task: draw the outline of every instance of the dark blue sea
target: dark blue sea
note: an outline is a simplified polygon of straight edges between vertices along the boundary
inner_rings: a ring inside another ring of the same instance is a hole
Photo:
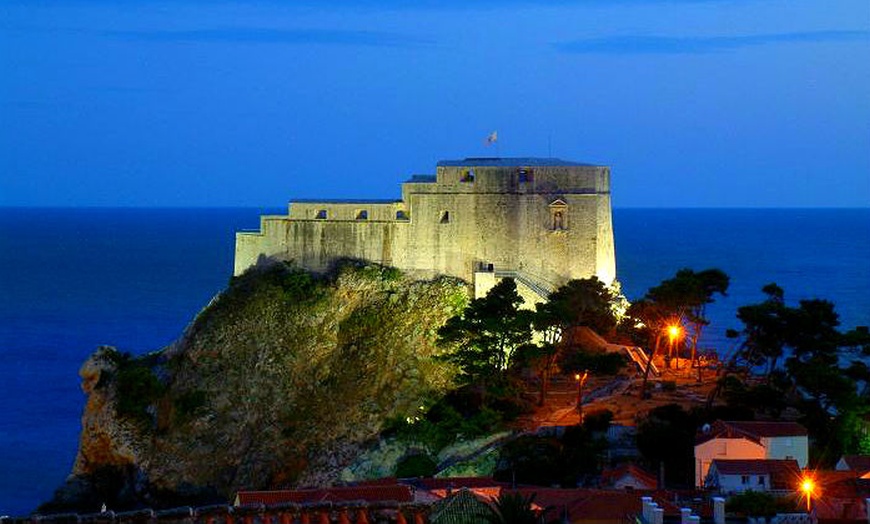
[[[179,335],[193,316],[226,284],[232,272],[234,231],[259,227],[259,214],[281,212],[275,209],[0,209],[0,352],[4,365],[0,367],[0,515],[25,515],[48,498],[69,472],[74,461],[84,399],[76,372],[97,345],[108,344],[137,354],[163,347]],[[626,295],[633,300],[683,266],[699,270],[716,266],[732,276],[730,295],[712,305],[708,312],[713,322],[702,345],[724,352],[729,349],[723,334],[727,327],[739,327],[733,316],[737,306],[762,300],[760,287],[774,281],[785,289],[787,301],[818,297],[834,301],[845,328],[870,324],[870,210],[671,210],[617,209],[614,213],[618,274]]]

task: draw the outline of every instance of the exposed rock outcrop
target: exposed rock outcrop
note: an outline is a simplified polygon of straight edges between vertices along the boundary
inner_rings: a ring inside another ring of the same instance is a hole
[[[48,506],[52,509],[72,509],[101,498],[118,508],[141,505],[159,506],[212,499],[225,501],[238,488],[260,489],[337,479],[338,472],[358,455],[362,443],[375,438],[387,420],[412,414],[426,398],[444,391],[451,383],[454,369],[437,358],[436,331],[447,319],[462,309],[467,301],[466,285],[454,279],[414,281],[395,270],[378,266],[346,264],[328,277],[318,277],[284,264],[249,272],[233,280],[229,288],[202,311],[176,345],[136,359],[104,346],[81,367],[82,387],[88,396],[78,455],[71,479]]]

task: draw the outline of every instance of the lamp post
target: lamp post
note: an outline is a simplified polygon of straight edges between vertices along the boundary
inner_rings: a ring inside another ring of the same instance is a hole
[[[582,375],[578,373],[573,376],[577,382],[578,387],[577,392],[577,400],[576,405],[579,415],[581,424],[583,420],[582,395],[583,387],[588,377],[588,370],[585,370]]]
[[[804,477],[801,483],[800,488],[804,495],[806,499],[807,503],[807,511],[810,512],[811,510],[811,504],[812,496],[815,490],[815,484],[812,478],[808,477]]]
[[[667,332],[669,339],[670,349],[669,354],[676,353],[675,348],[675,344],[677,340],[681,337],[682,333],[682,329],[680,325],[676,324],[672,324],[667,327]],[[676,363],[676,369],[679,369],[679,357],[680,356],[676,355],[677,358]]]

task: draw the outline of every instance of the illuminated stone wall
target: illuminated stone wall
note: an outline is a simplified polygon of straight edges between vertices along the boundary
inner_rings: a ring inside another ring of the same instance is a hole
[[[443,273],[475,283],[474,272],[494,271],[496,279],[488,278],[479,289],[488,288],[490,282],[506,276],[515,276],[524,295],[543,295],[570,279],[595,275],[608,284],[615,278],[615,260],[611,217],[609,168],[547,159],[473,159],[439,162],[435,177],[416,177],[402,185],[402,200],[394,201],[291,202],[287,216],[262,216],[260,231],[237,233],[235,275],[259,262],[291,258],[304,267],[321,272],[338,258],[353,257],[393,266],[425,278]]]

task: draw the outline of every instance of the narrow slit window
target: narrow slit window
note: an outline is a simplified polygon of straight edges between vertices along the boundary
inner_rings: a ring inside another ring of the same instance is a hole
[[[443,211],[441,216],[440,223],[443,224],[449,223],[450,221],[449,211]]]
[[[322,209],[317,211],[315,218],[320,220],[324,220],[327,219],[327,211],[326,209]]]

